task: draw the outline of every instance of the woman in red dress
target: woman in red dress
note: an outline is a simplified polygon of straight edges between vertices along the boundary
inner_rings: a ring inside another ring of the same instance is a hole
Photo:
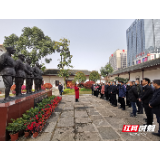
[[[79,97],[79,89],[78,84],[75,84],[75,89],[74,87],[75,91],[75,101],[78,102],[80,101],[78,101]]]

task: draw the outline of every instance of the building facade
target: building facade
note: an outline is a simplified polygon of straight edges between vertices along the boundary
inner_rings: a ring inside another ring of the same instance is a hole
[[[109,62],[111,65],[114,71],[121,69],[126,67],[127,63],[127,50],[118,50],[120,49],[117,50],[112,54],[111,55],[109,58]]]
[[[160,57],[160,19],[136,19],[132,24],[127,30],[126,32],[127,50],[127,67],[151,60],[155,59]]]

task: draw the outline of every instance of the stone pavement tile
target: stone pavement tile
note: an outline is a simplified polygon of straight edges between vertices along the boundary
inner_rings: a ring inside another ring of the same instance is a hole
[[[123,127],[123,125],[127,124],[125,120],[122,118],[121,119],[116,117],[105,117],[105,119],[113,128],[117,130],[121,130]]]
[[[45,128],[43,132],[49,132],[49,133],[53,132],[54,128],[55,130],[56,122],[50,122]]]
[[[75,119],[75,123],[91,123],[93,121],[89,118],[80,117],[76,118]]]
[[[156,136],[151,133],[147,133],[146,136],[148,138],[152,140],[153,141],[160,141],[160,137]],[[157,133],[159,132],[154,132]]]
[[[88,132],[84,132],[82,133],[78,133],[76,136],[76,141],[101,141],[101,139],[99,135],[97,134],[99,133]]]
[[[96,116],[100,116],[99,112],[93,108],[89,108],[91,109],[87,109],[87,111],[88,115],[93,116],[93,115]]]
[[[114,117],[116,115],[111,112],[106,110],[106,109],[102,109],[97,111],[104,117]]]
[[[58,122],[58,126],[56,127],[73,127],[74,125],[74,118],[72,117],[66,117],[64,118],[60,118]]]
[[[84,107],[84,105],[82,104],[73,104],[75,108],[76,109]]]
[[[120,138],[120,136],[110,127],[100,127],[98,128],[97,128],[100,134],[104,141],[105,140],[115,140]]]
[[[76,131],[79,132],[84,132],[88,131],[89,132],[97,132],[94,126],[92,125],[94,124],[89,123],[87,124],[76,124]]]
[[[74,110],[74,109],[73,105],[70,104],[66,104],[64,108],[63,107],[64,112],[66,110]]]
[[[50,123],[51,122],[57,122],[58,118],[59,118],[60,114],[59,112],[53,112],[51,116],[51,117],[46,121]]]
[[[74,111],[64,111],[63,113],[62,111],[61,118],[69,117],[73,117],[74,115]]]
[[[26,139],[26,141],[50,141],[50,140],[52,133],[43,133],[39,134],[36,138],[29,137],[31,138]]]
[[[83,111],[75,110],[75,118],[80,117],[88,117],[88,115],[86,111]]]
[[[60,104],[55,108],[55,112],[62,112],[64,107],[65,107],[65,104]]]
[[[94,116],[90,116],[91,120],[93,121],[98,119],[102,119],[104,118],[100,115],[98,116],[92,115]]]
[[[70,127],[66,128],[57,128],[55,132],[51,141],[74,141],[74,136],[75,136],[74,132],[74,128],[73,127]]]
[[[93,120],[93,125],[94,123],[97,128],[100,127],[110,127],[110,124],[103,118],[101,119],[99,119]]]

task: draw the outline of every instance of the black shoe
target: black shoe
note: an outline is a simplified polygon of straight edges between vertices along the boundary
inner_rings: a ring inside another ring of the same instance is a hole
[[[147,118],[142,119],[146,121],[144,122],[147,122]]]
[[[160,137],[160,133],[152,133],[153,135],[158,136]]]

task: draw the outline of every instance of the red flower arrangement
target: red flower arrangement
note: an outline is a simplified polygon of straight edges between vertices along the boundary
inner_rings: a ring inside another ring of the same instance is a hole
[[[53,87],[50,83],[46,83],[42,86],[46,89],[51,89]]]
[[[40,125],[41,124],[34,122],[30,122],[32,123],[27,126],[27,130],[31,131],[32,133],[39,132],[40,128],[39,129]]]

